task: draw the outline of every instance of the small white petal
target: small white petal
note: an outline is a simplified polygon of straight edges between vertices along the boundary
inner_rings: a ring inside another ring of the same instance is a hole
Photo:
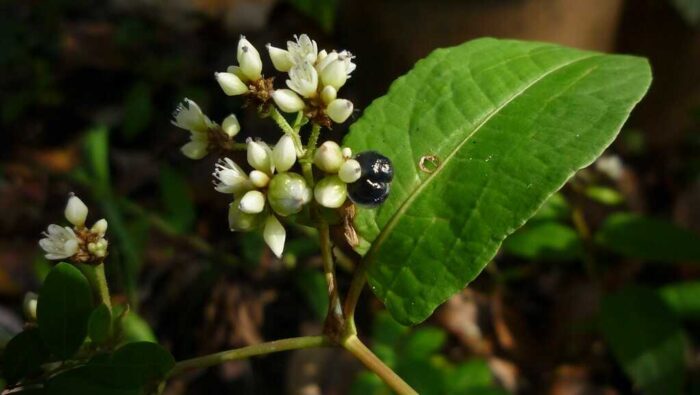
[[[316,95],[318,87],[318,74],[315,68],[308,62],[304,62],[298,63],[289,71],[289,78],[286,82],[287,86],[302,96],[308,98],[314,97]]]
[[[256,214],[262,212],[264,208],[265,204],[265,195],[261,192],[256,190],[252,190],[247,192],[242,198],[239,204],[239,209],[243,212],[249,214]]]
[[[269,184],[270,178],[267,174],[258,170],[254,170],[250,172],[249,177],[250,180],[253,185],[258,188],[263,188]]]
[[[361,176],[361,167],[358,161],[353,159],[349,159],[339,169],[338,175],[341,180],[346,183],[352,183],[358,180]]]
[[[263,142],[257,142],[251,139],[248,139],[247,156],[248,163],[254,168],[271,175],[274,171],[274,168],[271,156],[271,149]]]
[[[330,208],[338,208],[344,203],[347,197],[347,185],[337,176],[328,176],[319,181],[314,188],[314,198],[322,206]]]
[[[187,157],[194,160],[197,160],[201,159],[207,155],[208,141],[194,140],[189,142],[181,147],[181,152]]]
[[[315,41],[310,39],[308,35],[304,34],[295,37],[296,42],[292,41],[288,41],[287,44],[288,50],[292,56],[295,63],[308,62],[312,64],[317,61],[318,53],[317,45]]]
[[[234,96],[244,94],[249,91],[248,87],[239,77],[232,73],[226,72],[218,72],[214,74],[217,81],[226,95],[230,96]]]
[[[316,69],[320,72],[327,66],[338,59],[338,53],[335,51],[333,51],[326,56],[325,56],[316,63]]]
[[[320,75],[323,85],[327,85],[332,86],[337,89],[339,89],[344,85],[347,80],[346,66],[343,60],[335,60],[322,69]]]
[[[343,99],[336,99],[329,104],[326,109],[326,113],[334,122],[339,123],[345,122],[349,117],[352,113],[353,109],[353,104],[349,100]]]
[[[286,50],[281,49],[273,46],[267,43],[267,48],[272,62],[275,69],[282,72],[286,72],[290,70],[294,65],[294,61],[292,55]]]
[[[344,161],[344,159],[339,145],[332,141],[326,141],[317,148],[314,157],[314,163],[318,168],[327,173],[337,173]]]
[[[238,43],[237,59],[242,73],[249,79],[254,81],[261,78],[262,66],[262,61],[258,52],[251,43],[242,36]]]
[[[37,316],[36,312],[38,301],[38,294],[31,292],[26,292],[23,302],[23,309],[25,316],[28,321],[36,321]]]
[[[180,128],[193,132],[198,132],[202,133],[206,132],[211,122],[203,113],[198,105],[192,100],[185,98],[176,108],[172,115],[173,117],[172,124]]]
[[[241,168],[229,158],[224,158],[219,160],[215,166],[215,170],[213,174],[215,181],[215,190],[222,193],[228,193],[237,195],[245,191],[252,189],[252,185]]]
[[[323,102],[327,105],[331,102],[336,99],[337,95],[337,89],[330,85],[326,85],[321,92],[321,98]]]
[[[232,138],[239,133],[241,128],[238,120],[235,114],[231,114],[224,119],[222,123],[222,129],[228,136]]]
[[[284,228],[277,218],[273,215],[269,215],[265,224],[263,235],[266,243],[277,257],[281,258],[284,247],[286,236],[286,232]]]
[[[297,159],[296,151],[293,140],[290,135],[283,135],[273,149],[273,158],[275,169],[279,172],[284,172],[290,169],[295,163]]]
[[[278,89],[273,92],[272,97],[276,105],[284,112],[290,113],[294,113],[302,110],[305,106],[304,101],[293,91],[289,89]]]
[[[69,239],[71,240],[67,240],[64,244],[64,250],[67,255],[68,253],[70,257],[71,256],[78,252],[79,246],[79,242],[75,239]]]
[[[91,228],[91,232],[98,235],[103,236],[106,232],[108,227],[108,223],[106,219],[103,218],[94,223],[92,227]]]
[[[88,207],[76,196],[74,195],[69,198],[66,206],[64,212],[66,219],[72,224],[77,227],[83,227],[88,213]]]

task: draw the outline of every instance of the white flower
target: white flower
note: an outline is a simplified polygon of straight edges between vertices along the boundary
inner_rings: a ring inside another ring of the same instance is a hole
[[[358,180],[361,176],[362,171],[360,163],[354,159],[350,159],[345,161],[338,171],[338,175],[341,180],[346,183],[352,183]]]
[[[330,208],[337,208],[343,205],[347,197],[347,185],[337,176],[329,176],[325,177],[317,183],[314,189],[314,196],[316,201],[322,206]]]
[[[267,144],[261,141],[254,141],[251,137],[247,141],[247,161],[253,168],[271,175],[274,173],[274,164],[272,158],[272,152]]]
[[[310,98],[315,96],[318,88],[318,75],[316,69],[308,62],[303,62],[301,63],[297,63],[289,72],[289,78],[286,82],[287,86],[303,97]]]
[[[318,147],[314,155],[314,163],[318,168],[327,173],[337,173],[344,161],[341,149],[339,145],[333,141],[326,141]]]
[[[248,80],[255,81],[261,78],[262,66],[262,61],[258,52],[252,44],[243,36],[241,36],[237,48],[237,59],[241,70],[243,74]]]
[[[266,220],[263,235],[263,236],[266,243],[277,257],[281,258],[284,247],[286,236],[286,232],[284,228],[277,218],[273,215],[269,215]]]
[[[326,113],[333,121],[337,123],[341,123],[347,120],[353,111],[353,104],[349,100],[343,99],[335,99],[329,104],[326,109]]]
[[[83,203],[81,199],[74,195],[71,195],[64,210],[64,214],[67,220],[76,227],[79,228],[83,227],[88,214],[88,207]]]
[[[298,63],[307,62],[311,64],[315,63],[318,57],[318,48],[316,42],[310,39],[308,35],[303,34],[299,36],[294,36],[296,42],[292,41],[287,42],[288,51],[293,59],[295,64]]]
[[[239,204],[239,209],[243,212],[249,214],[254,214],[261,213],[265,206],[265,195],[261,192],[257,190],[252,190],[245,193],[241,200]]]
[[[293,57],[289,51],[285,50],[275,47],[268,43],[266,46],[268,50],[270,58],[276,70],[283,72],[288,72],[293,66],[295,62]]]
[[[245,191],[252,189],[253,186],[243,170],[234,162],[228,158],[219,159],[215,167],[213,175],[215,179],[215,190],[222,193],[227,193],[237,195]]]
[[[199,106],[193,101],[187,98],[182,101],[184,102],[179,103],[172,115],[173,117],[172,124],[182,129],[187,130],[193,133],[206,133],[214,124],[207,116],[203,114]]]
[[[304,101],[293,91],[289,89],[278,89],[273,92],[272,97],[276,105],[284,112],[290,113],[294,113],[300,111],[304,109],[305,105]]]
[[[208,152],[209,140],[207,134],[201,133],[191,133],[190,138],[191,141],[187,143],[181,147],[181,152],[187,157],[194,160],[199,160],[206,156]]]
[[[288,170],[296,163],[297,155],[292,137],[288,135],[283,135],[280,139],[272,151],[274,166],[278,172],[284,172]]]
[[[50,260],[56,260],[65,259],[71,257],[77,253],[79,249],[79,242],[77,237],[73,230],[69,227],[63,227],[53,224],[48,226],[47,232],[42,233],[46,237],[41,239],[39,242],[40,247],[46,252],[45,257]]]
[[[233,73],[227,72],[214,72],[215,78],[226,95],[231,96],[241,95],[247,93],[249,90],[247,85],[242,81],[240,77]]]
[[[224,132],[231,138],[232,138],[240,132],[241,128],[239,122],[234,114],[231,114],[224,119],[222,123],[222,128]]]

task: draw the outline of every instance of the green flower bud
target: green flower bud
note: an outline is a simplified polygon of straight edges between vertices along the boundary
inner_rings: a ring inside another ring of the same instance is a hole
[[[337,176],[327,176],[317,183],[314,189],[314,196],[316,201],[322,206],[330,208],[338,208],[344,203],[347,197],[347,185]]]
[[[228,218],[231,231],[248,231],[257,228],[265,218],[265,215],[261,213],[251,214],[245,213],[239,209],[242,197],[235,200],[230,204]]]
[[[311,198],[311,190],[307,185],[305,180],[300,174],[289,172],[278,174],[272,178],[269,184],[268,193],[268,200],[272,209],[278,214],[282,216],[287,216],[298,213],[302,210],[303,205],[308,203]]]

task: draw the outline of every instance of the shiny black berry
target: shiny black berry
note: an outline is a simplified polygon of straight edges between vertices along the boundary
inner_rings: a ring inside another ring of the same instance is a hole
[[[390,187],[390,183],[378,181],[374,181],[367,177],[361,177],[360,179],[353,183],[347,185],[348,196],[354,203],[361,206],[372,207],[376,206],[384,202],[389,195]]]
[[[354,159],[358,161],[362,170],[361,177],[377,182],[391,182],[393,178],[393,167],[391,161],[386,157],[375,151],[365,151],[356,155]]]

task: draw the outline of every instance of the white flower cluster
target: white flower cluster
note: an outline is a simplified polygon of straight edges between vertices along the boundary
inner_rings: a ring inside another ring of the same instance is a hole
[[[222,131],[231,140],[240,130],[240,125],[236,116],[232,114],[226,117],[223,121],[221,127],[206,116],[195,102],[186,98],[174,110],[172,123],[176,126],[190,132],[190,141],[181,147],[182,153],[190,159],[197,160],[206,156],[212,144],[212,139],[218,131]]]
[[[213,174],[215,179],[215,189],[220,192],[233,194],[234,199],[229,208],[229,226],[232,231],[247,231],[263,226],[263,238],[276,256],[281,257],[287,233],[278,218],[299,213],[305,204],[309,203],[312,193],[305,180],[300,174],[289,171],[297,161],[297,154],[291,137],[285,134],[272,149],[266,143],[249,139],[247,143],[247,162],[254,169],[248,174],[239,166],[229,158],[220,159]]]
[[[289,89],[278,89],[271,92],[271,97],[282,112],[293,113],[304,111],[312,118],[326,117],[337,123],[345,122],[353,112],[353,104],[349,100],[337,98],[338,91],[346,82],[357,66],[352,62],[353,56],[349,51],[319,51],[316,42],[310,39],[305,33],[288,42],[286,50],[268,44],[267,48],[275,70],[288,73],[286,84]],[[238,44],[237,54],[238,66],[230,66],[226,72],[215,73],[216,78],[225,94],[230,96],[250,94],[256,91],[258,84],[262,79],[262,62],[258,50],[242,36]]]
[[[40,247],[46,252],[45,257],[50,260],[58,260],[71,258],[77,262],[95,262],[100,261],[107,255],[108,241],[104,238],[108,224],[105,219],[99,219],[89,230],[85,226],[88,210],[87,206],[76,196],[72,195],[68,201],[64,213],[67,220],[72,224],[73,228],[67,226],[63,227],[53,224],[49,225],[47,231],[43,233],[44,237],[39,242]]]
[[[352,152],[350,148],[346,147],[342,148],[336,143],[332,141],[326,141],[317,148],[314,158],[314,164],[325,173],[325,177],[315,184],[314,195],[316,202],[325,207],[332,208],[339,208],[345,203],[347,196],[347,184],[353,183],[361,177],[362,170],[359,162],[352,158]]]

